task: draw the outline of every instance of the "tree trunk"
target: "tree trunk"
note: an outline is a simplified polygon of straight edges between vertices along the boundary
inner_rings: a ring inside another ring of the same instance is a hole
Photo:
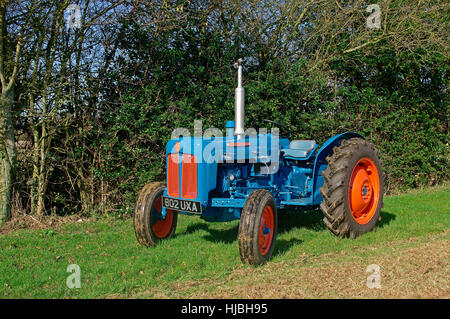
[[[40,152],[41,152],[39,172],[38,178],[37,195],[37,199],[36,216],[43,216],[45,209],[45,195],[47,187],[47,174],[46,165],[47,153],[46,148],[47,136],[45,128],[45,122],[42,123],[43,127],[42,132],[43,136],[41,138],[41,147]]]
[[[47,160],[48,150],[51,143],[51,139],[47,131],[47,121],[46,116],[47,114],[46,99],[44,96],[42,105],[43,103],[42,117],[40,131],[40,137],[36,127],[33,128],[34,140],[33,163],[32,196],[32,208],[31,213],[39,217],[43,216],[45,211],[45,196],[47,188]]]
[[[13,87],[8,90],[3,90],[0,99],[0,159],[1,163],[0,176],[0,225],[11,217],[11,207],[10,205],[12,192],[13,182],[14,167],[16,155],[14,130],[12,109],[14,101],[14,91]]]
[[[33,151],[32,160],[33,170],[32,175],[30,195],[31,201],[31,215],[37,214],[36,213],[38,198],[37,192],[39,169],[39,134],[37,128],[35,124],[32,119],[31,127],[33,135],[34,147]]]

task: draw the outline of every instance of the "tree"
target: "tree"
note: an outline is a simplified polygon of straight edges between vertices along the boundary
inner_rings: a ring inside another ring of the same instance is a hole
[[[8,32],[6,16],[10,1],[1,1],[0,8],[0,80],[1,84],[0,109],[0,197],[0,225],[10,217],[11,209],[10,204],[13,186],[16,157],[14,121],[14,110],[15,88],[16,80],[19,70],[19,63],[23,41],[23,34],[19,34],[15,39]]]

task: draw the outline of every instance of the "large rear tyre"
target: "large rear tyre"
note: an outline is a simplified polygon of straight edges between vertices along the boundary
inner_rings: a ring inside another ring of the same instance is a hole
[[[274,245],[277,233],[278,221],[277,211],[275,201],[271,193],[267,190],[259,189],[254,191],[248,196],[241,213],[238,238],[240,255],[242,262],[252,265],[259,265],[263,264],[270,259],[274,249]]]
[[[137,240],[143,246],[155,246],[162,240],[168,239],[175,233],[177,222],[178,213],[176,211],[168,210],[164,218],[162,214],[162,199],[164,188],[164,184],[157,182],[156,182],[145,185],[140,193],[136,204],[134,218],[134,227]]]
[[[323,200],[320,207],[324,214],[324,222],[328,229],[334,234],[341,237],[349,237],[353,238],[375,229],[377,221],[380,220],[380,210],[383,206],[384,180],[384,175],[382,171],[382,162],[374,145],[361,138],[352,138],[347,140],[343,140],[339,147],[334,147],[332,155],[327,157],[328,167],[323,172],[324,183],[320,190]]]

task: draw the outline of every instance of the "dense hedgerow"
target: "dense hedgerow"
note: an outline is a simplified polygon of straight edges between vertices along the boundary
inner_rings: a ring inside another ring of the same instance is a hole
[[[359,132],[377,146],[382,157],[388,192],[440,183],[449,178],[448,94],[448,39],[445,35],[448,9],[441,1],[418,2],[410,0],[392,1],[381,5],[383,16],[381,29],[366,28],[367,15],[365,0],[358,5],[348,2],[321,1],[317,2],[237,1],[178,1],[131,1],[128,6],[118,6],[114,23],[93,23],[76,30],[53,29],[66,24],[55,21],[55,27],[43,22],[56,3],[39,3],[39,10],[17,17],[31,34],[24,49],[22,67],[15,90],[14,112],[17,147],[17,166],[14,176],[12,211],[40,214],[54,212],[61,214],[110,212],[127,213],[132,211],[139,190],[147,182],[165,180],[165,146],[175,128],[189,128],[193,134],[194,120],[201,120],[204,128],[215,127],[224,130],[225,122],[234,118],[234,89],[236,85],[236,71],[231,67],[238,58],[244,58],[244,84],[246,91],[246,127],[260,128],[269,126],[263,119],[269,119],[287,125],[291,130],[291,138],[314,139],[321,144],[333,135],[347,131]],[[93,17],[103,12],[96,4],[109,2],[95,1],[85,8]],[[4,49],[7,58],[14,57],[13,40]]]
[[[267,127],[261,119],[270,119],[291,126],[292,138],[307,138],[322,142],[333,135],[347,131],[359,132],[376,145],[383,160],[388,192],[438,183],[448,178],[448,111],[446,95],[441,92],[446,85],[444,73],[426,74],[426,70],[419,68],[413,72],[402,64],[411,57],[387,54],[391,60],[389,70],[378,64],[380,57],[373,59],[367,57],[365,67],[356,68],[337,62],[326,75],[308,71],[306,59],[292,63],[275,59],[262,68],[248,68],[245,75],[246,101],[246,127]],[[200,65],[208,65],[207,70],[187,59],[177,63],[186,63],[178,70],[175,88],[173,77],[158,78],[157,84],[148,86],[137,94],[125,96],[117,113],[108,115],[109,129],[105,138],[104,150],[108,165],[103,169],[110,182],[117,185],[124,197],[125,208],[131,208],[138,191],[146,182],[165,179],[164,147],[174,129],[180,127],[193,128],[194,119],[203,120],[203,129],[213,126],[223,130],[226,120],[232,120],[234,115],[234,100],[235,74],[224,61],[214,61],[214,52]],[[432,89],[421,81],[425,77],[431,77]],[[335,84],[328,75],[333,74],[340,80]],[[370,74],[362,69],[381,70]],[[199,79],[195,84],[189,81]]]

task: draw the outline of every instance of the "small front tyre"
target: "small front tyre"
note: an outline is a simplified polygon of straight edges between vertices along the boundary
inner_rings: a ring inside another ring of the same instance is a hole
[[[271,193],[267,190],[259,189],[252,192],[247,199],[241,213],[238,238],[240,255],[242,262],[252,265],[260,265],[265,263],[272,255],[274,248],[275,239],[277,234],[278,220],[277,211],[275,201]]]
[[[162,198],[164,190],[164,184],[157,182],[156,182],[145,185],[140,193],[136,204],[134,218],[134,227],[136,236],[139,243],[143,246],[155,246],[162,240],[170,238],[175,232],[178,214],[176,211],[168,210],[165,217],[162,214]]]

